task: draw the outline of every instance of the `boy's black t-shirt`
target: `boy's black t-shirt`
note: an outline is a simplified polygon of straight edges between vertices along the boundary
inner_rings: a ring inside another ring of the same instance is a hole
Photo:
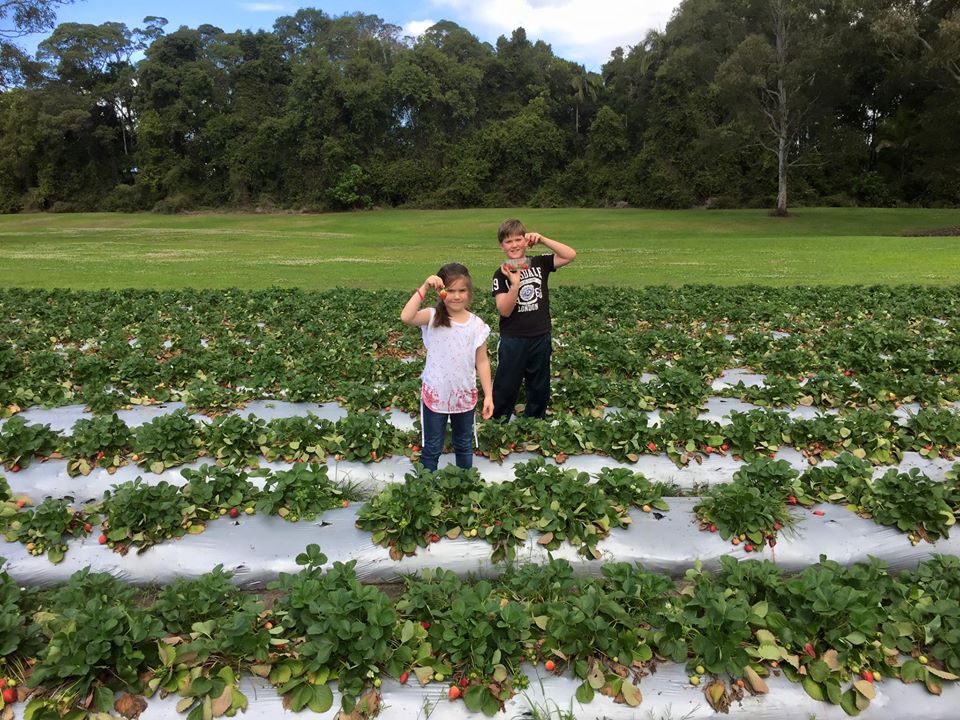
[[[549,310],[548,275],[555,270],[553,253],[529,257],[530,268],[520,271],[520,287],[516,308],[512,314],[506,317],[500,315],[499,326],[500,334],[504,336],[521,337],[535,337],[549,333],[551,329],[551,319]],[[492,277],[492,292],[493,296],[510,291],[509,279],[499,267]]]

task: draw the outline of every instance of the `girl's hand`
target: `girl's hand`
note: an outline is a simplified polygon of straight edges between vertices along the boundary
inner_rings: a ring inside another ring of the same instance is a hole
[[[494,408],[493,401],[492,397],[485,397],[484,400],[481,413],[483,419],[487,420],[492,417]]]
[[[428,289],[440,290],[444,288],[444,282],[438,275],[432,275],[428,276],[423,285]]]

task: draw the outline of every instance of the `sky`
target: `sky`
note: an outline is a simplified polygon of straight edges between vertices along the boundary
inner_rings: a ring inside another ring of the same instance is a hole
[[[529,40],[547,42],[558,57],[583,64],[587,70],[598,71],[616,47],[628,48],[642,41],[648,30],[664,28],[679,0],[349,0],[323,3],[276,0],[249,2],[237,0],[76,0],[74,4],[62,6],[57,10],[57,23],[72,22],[98,25],[110,21],[121,22],[131,28],[140,27],[145,16],[159,16],[168,19],[167,33],[184,25],[195,28],[203,24],[212,24],[226,31],[270,29],[277,17],[294,14],[300,7],[314,7],[332,16],[356,12],[377,15],[385,21],[403,27],[405,35],[416,36],[440,20],[454,21],[482,40],[494,44],[500,35],[509,36],[516,27],[524,27]],[[17,43],[32,53],[48,33],[20,38]]]

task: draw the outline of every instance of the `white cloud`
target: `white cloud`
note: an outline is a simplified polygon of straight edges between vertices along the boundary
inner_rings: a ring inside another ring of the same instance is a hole
[[[479,4],[473,0],[430,0],[438,10],[480,37],[508,35],[518,27],[523,27],[530,41],[542,40],[550,44],[557,56],[585,64],[588,69],[597,70],[608,60],[612,50],[619,46],[625,49],[641,42],[649,30],[664,28],[679,0],[488,0]]]
[[[436,24],[437,20],[413,20],[403,24],[403,31],[404,35],[412,37],[418,37],[431,27]]]
[[[262,3],[250,2],[248,3],[242,3],[243,7],[248,11],[253,12],[280,12],[284,11],[284,7],[282,4],[274,3]]]

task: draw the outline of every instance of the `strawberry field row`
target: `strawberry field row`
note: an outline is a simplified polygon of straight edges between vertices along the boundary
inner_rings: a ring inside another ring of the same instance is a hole
[[[331,685],[337,685],[345,711],[360,702],[375,703],[382,676],[423,684],[439,683],[471,710],[493,715],[527,682],[522,665],[544,663],[547,673],[564,673],[577,679],[576,701],[588,704],[598,693],[633,707],[642,703],[642,688],[657,684],[653,673],[673,662],[686,668],[690,686],[702,686],[704,699],[718,712],[744,698],[769,692],[765,679],[778,674],[800,684],[812,699],[841,705],[852,716],[867,708],[879,682],[923,683],[935,695],[960,672],[960,560],[939,557],[895,576],[879,561],[844,568],[825,559],[794,576],[786,576],[768,562],[725,559],[715,574],[691,568],[682,584],[626,563],[607,563],[598,578],[577,578],[566,561],[512,568],[495,582],[466,580],[441,569],[408,579],[396,600],[357,580],[354,561],[323,570],[326,558],[314,544],[297,557],[301,571],[279,575],[271,602],[240,592],[220,568],[199,578],[178,580],[145,601],[130,586],[107,574],[79,571],[60,587],[43,591],[22,588],[5,572],[0,572],[0,634],[9,680],[18,683],[20,700],[30,699],[26,717],[81,717],[85,710],[108,712],[138,704],[137,693],[181,696],[177,709],[197,718],[245,709],[249,701],[240,690],[241,672],[268,679],[294,710],[327,711],[334,701]]]
[[[60,405],[81,401],[96,412],[108,412],[129,404],[185,400],[191,409],[215,413],[238,407],[253,397],[325,402],[339,399],[352,409],[417,408],[420,342],[417,332],[402,327],[395,317],[406,296],[401,293],[346,290],[318,293],[284,290],[259,291],[95,292],[19,290],[0,290],[0,336],[8,341],[0,350],[0,405],[8,415],[33,404]],[[770,406],[877,407],[888,410],[905,401],[935,406],[960,399],[960,347],[956,341],[960,288],[745,288],[694,287],[633,290],[557,287],[554,300],[554,409],[579,414],[611,406],[632,410],[700,406],[726,369],[742,366],[767,376],[762,386],[735,384],[721,393]],[[491,324],[497,316],[490,297],[478,292],[474,309]]]
[[[516,451],[534,452],[562,463],[568,456],[595,453],[623,462],[635,462],[643,455],[667,454],[679,467],[712,455],[748,460],[774,455],[782,446],[794,446],[812,465],[847,451],[876,464],[898,463],[907,451],[917,452],[924,458],[953,458],[960,450],[960,413],[946,409],[923,409],[902,419],[892,414],[866,409],[807,417],[791,417],[775,410],[759,409],[743,412],[731,411],[726,423],[700,417],[693,410],[661,414],[654,425],[647,414],[626,411],[605,416],[559,414],[547,420],[521,418],[509,423],[485,422],[478,426],[478,453],[499,461]],[[225,466],[257,466],[260,461],[326,462],[329,456],[348,461],[376,462],[394,454],[418,458],[420,437],[418,430],[401,430],[380,412],[351,412],[337,422],[312,415],[268,419],[227,415],[200,422],[180,409],[131,428],[115,414],[78,419],[68,436],[52,430],[48,424],[30,423],[17,415],[0,425],[0,464],[14,472],[27,468],[34,459],[66,458],[70,475],[88,475],[94,468],[114,469],[130,462],[156,473],[206,456]]]
[[[688,519],[684,522],[752,554],[774,549],[785,531],[802,540],[807,529],[797,525],[801,510],[823,517],[822,503],[836,503],[861,516],[903,532],[914,545],[946,539],[960,512],[960,463],[935,482],[915,469],[903,474],[893,468],[876,478],[869,463],[845,454],[834,464],[798,472],[786,462],[761,458],[740,468],[728,482],[711,485],[690,502],[681,502],[674,486],[654,482],[627,468],[602,468],[595,476],[535,460],[517,465],[511,482],[486,483],[476,471],[448,467],[433,473],[417,469],[398,483],[389,483],[361,506],[355,517],[356,527],[371,533],[368,539],[355,539],[360,545],[371,542],[386,548],[395,562],[443,539],[474,539],[489,545],[489,563],[516,559],[518,550],[532,542],[547,552],[568,544],[589,561],[605,558],[602,544],[616,528],[627,529],[634,521],[631,508],[660,518],[678,504]],[[71,539],[99,535],[99,543],[123,555],[133,548],[140,553],[158,543],[204,532],[208,522],[224,516],[275,515],[289,521],[312,521],[328,510],[348,506],[361,497],[355,485],[331,482],[325,465],[302,464],[274,473],[205,466],[184,470],[182,487],[163,480],[149,485],[139,478],[115,485],[99,500],[77,507],[70,499],[48,497],[33,508],[24,492],[14,492],[0,476],[0,525],[8,542],[21,541],[32,556],[45,554],[54,564],[63,560]],[[639,534],[633,541],[635,555],[643,556],[644,544]],[[702,547],[696,553],[719,555]]]

